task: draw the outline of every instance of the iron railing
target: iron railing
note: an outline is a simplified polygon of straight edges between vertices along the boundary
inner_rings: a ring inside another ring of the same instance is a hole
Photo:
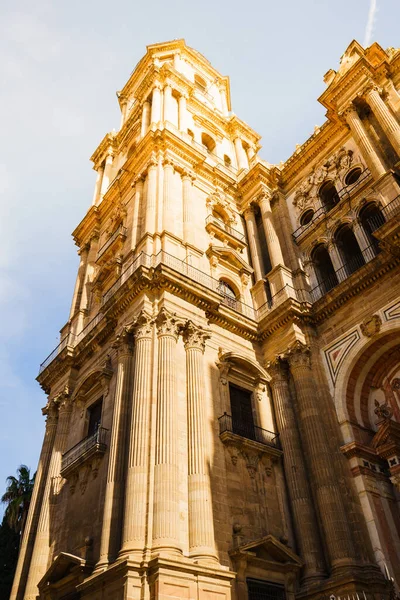
[[[73,464],[83,459],[86,454],[92,454],[96,452],[105,452],[107,445],[106,443],[108,430],[100,426],[93,435],[84,438],[65,453],[63,454],[61,462],[61,474]]]
[[[39,370],[39,375],[67,346],[74,346],[74,341],[75,335],[69,332],[60,342],[56,347],[46,358],[41,364]]]
[[[379,250],[374,243],[362,250],[362,253],[358,256],[354,256],[341,267],[340,269],[336,270],[326,277],[316,286],[310,291],[311,302],[314,303],[327,293],[344,281],[374,258],[377,254]]]
[[[246,422],[235,419],[230,415],[225,412],[222,416],[218,418],[219,426],[219,434],[221,435],[226,432],[232,433],[240,436],[269,446],[278,447],[279,434],[275,432],[272,432],[257,426],[250,422]]]
[[[122,238],[123,237],[126,237],[127,233],[127,228],[123,226],[120,224],[117,228],[111,235],[110,237],[103,245],[99,250],[97,254],[97,260],[101,257],[117,238],[120,234]]]
[[[206,226],[209,224],[213,224],[221,230],[228,233],[228,234],[242,242],[245,242],[245,235],[242,233],[236,230],[229,225],[225,223],[220,219],[219,219],[213,215],[209,215],[206,219]]]
[[[341,189],[337,194],[339,198],[339,202],[335,206],[339,203],[341,199],[345,197],[350,198],[354,194],[355,190],[361,186],[366,180],[370,178],[371,174],[369,169],[365,169],[361,174],[357,181]],[[329,212],[335,207],[329,209],[321,205],[314,213],[312,218],[310,222],[306,224],[302,225],[294,231],[293,236],[296,241],[301,235]]]
[[[387,222],[400,213],[400,195],[397,196],[385,206],[381,209],[380,213],[377,214],[371,217],[367,220],[367,224],[370,226],[371,232],[374,232]]]

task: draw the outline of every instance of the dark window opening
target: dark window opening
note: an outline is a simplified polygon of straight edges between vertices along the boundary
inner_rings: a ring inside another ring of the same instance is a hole
[[[207,149],[207,152],[212,153],[214,152],[216,145],[216,144],[213,138],[206,133],[202,133],[201,138],[202,145]]]
[[[262,262],[264,267],[264,275],[270,272],[272,268],[267,244],[265,234],[261,213],[257,206],[255,213],[255,218],[257,230],[257,233],[261,251]]]
[[[300,223],[303,226],[311,222],[314,215],[314,211],[311,209],[309,209],[301,216]]]
[[[322,293],[327,293],[339,283],[328,251],[326,247],[320,244],[313,252],[312,256],[312,260],[319,285],[321,289]]]
[[[89,437],[95,434],[99,428],[101,424],[102,406],[102,398],[95,403],[91,405],[88,409],[88,431],[87,436]]]
[[[233,432],[246,438],[256,440],[252,406],[252,393],[249,391],[241,388],[230,383],[229,388],[232,418],[232,428]]]
[[[285,590],[283,586],[276,584],[259,580],[253,579],[247,579],[248,595],[248,600],[285,600]]]
[[[346,185],[351,185],[355,183],[360,177],[363,170],[359,167],[357,167],[353,169],[346,175],[345,182]]]
[[[339,202],[339,197],[337,191],[333,182],[331,181],[326,181],[321,187],[319,191],[319,195],[321,200],[322,205],[325,209],[328,212],[333,209],[335,205]]]
[[[343,225],[337,232],[335,236],[337,246],[343,262],[346,275],[349,276],[366,263],[356,238],[351,228],[347,225]]]
[[[230,167],[232,163],[231,158],[227,155],[225,153],[224,158],[224,162],[225,166]]]
[[[377,238],[373,234],[373,232],[380,227],[385,223],[385,219],[379,207],[375,204],[370,203],[361,210],[359,215],[361,224],[366,235],[368,239],[376,254],[380,252],[379,244]]]

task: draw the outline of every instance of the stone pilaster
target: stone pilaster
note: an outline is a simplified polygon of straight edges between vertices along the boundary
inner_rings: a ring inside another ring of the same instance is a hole
[[[163,165],[164,176],[163,179],[163,208],[162,212],[163,218],[163,222],[162,229],[171,233],[175,233],[175,223],[173,201],[173,182],[174,168],[173,164],[169,159],[165,159]]]
[[[132,223],[131,244],[131,250],[134,250],[141,238],[143,232],[141,226],[142,216],[141,214],[143,206],[143,195],[144,181],[141,175],[135,180],[135,190],[133,202],[134,202],[133,209]]]
[[[279,433],[279,437],[283,452],[284,467],[290,501],[293,510],[295,531],[300,554],[305,562],[303,573],[304,583],[321,580],[326,575],[323,554],[314,506],[302,450],[301,442],[289,389],[287,370],[281,360],[277,359],[274,363],[268,363],[268,371],[272,377],[271,385],[276,419]]]
[[[242,140],[238,137],[234,138],[234,143],[237,161],[238,167],[239,170],[248,169],[248,167],[247,156],[243,147]]]
[[[145,135],[147,131],[148,127],[150,123],[151,113],[151,107],[150,102],[146,101],[143,104],[142,110],[141,123],[141,137],[143,138]]]
[[[393,115],[382,98],[378,87],[374,85],[370,86],[365,95],[366,100],[372,110],[384,132],[386,134],[398,156],[400,156],[400,126],[397,120]]]
[[[332,461],[332,457],[326,437],[327,433],[324,426],[324,421],[320,413],[323,409],[315,383],[315,379],[311,370],[310,349],[298,341],[294,346],[288,351],[287,356],[294,382],[296,392],[298,411],[297,415],[300,428],[303,450],[310,469],[311,483],[318,508],[331,567],[336,570],[354,563],[356,556],[347,515],[342,501],[340,488]]]
[[[36,530],[40,514],[41,506],[44,496],[44,492],[50,460],[52,453],[57,428],[58,418],[58,408],[52,400],[44,410],[44,414],[47,414],[45,434],[35,479],[35,483],[32,495],[29,511],[25,525],[24,533],[21,541],[17,564],[10,600],[20,600],[23,596],[25,586],[34,543]]]
[[[378,179],[386,172],[386,168],[374,148],[370,140],[361,120],[358,115],[356,108],[352,105],[351,105],[342,113],[353,135],[355,141],[374,178]]]
[[[156,226],[156,217],[157,195],[157,176],[158,166],[157,162],[154,160],[150,162],[148,167],[147,182],[147,188],[146,201],[145,214],[144,233],[154,234]]]
[[[279,240],[273,223],[269,196],[263,192],[257,199],[260,208],[262,220],[272,268],[276,267],[280,265],[284,265],[284,262]]]
[[[183,236],[184,242],[189,242],[194,243],[193,236],[192,211],[193,176],[187,172],[182,172],[182,191],[183,213]]]
[[[262,260],[261,250],[257,232],[257,229],[254,210],[251,206],[244,211],[244,216],[246,224],[247,231],[250,248],[250,252],[256,281],[257,282],[263,279],[264,267]]]
[[[121,550],[120,555],[129,555],[134,554],[141,558],[146,544],[147,500],[148,488],[148,473],[149,451],[151,386],[152,372],[151,366],[152,356],[152,343],[153,325],[150,318],[146,313],[142,312],[137,319],[133,328],[133,333],[135,340],[135,350],[130,429],[128,444],[129,448],[125,492],[125,503]]]
[[[163,107],[163,120],[166,121],[172,122],[171,108],[172,100],[172,90],[171,86],[168,84],[164,87],[163,96],[164,100]]]
[[[156,447],[154,473],[153,541],[153,552],[166,555],[181,553],[181,548],[179,532],[179,476],[177,407],[176,384],[177,373],[176,346],[182,323],[175,316],[162,307],[155,321],[157,327],[158,343],[157,394],[156,437],[157,443]]]
[[[44,488],[31,560],[25,593],[24,600],[36,600],[38,593],[37,585],[42,578],[48,566],[50,546],[50,504],[54,502],[54,494],[58,492],[56,484],[60,477],[61,463],[62,454],[66,451],[66,447],[68,438],[70,418],[72,410],[72,404],[68,392],[63,392],[53,399],[58,408],[58,420],[45,484]]]
[[[107,191],[112,180],[112,174],[114,155],[112,151],[109,151],[106,158],[105,163],[104,171],[102,179],[100,195],[99,202]]]
[[[161,90],[159,85],[156,85],[153,89],[152,95],[151,114],[151,124],[158,124],[161,120]]]
[[[112,423],[109,444],[109,454],[101,535],[99,560],[96,566],[96,571],[106,568],[110,560],[114,559],[118,551],[116,544],[118,537],[118,528],[121,521],[122,505],[122,496],[124,477],[126,428],[131,382],[132,343],[129,335],[125,330],[117,336],[114,346],[116,351],[118,363]]]
[[[203,357],[206,339],[211,336],[208,332],[189,321],[186,326],[183,334],[186,353],[188,419],[188,492],[189,514],[189,553],[190,557],[200,562],[217,561],[214,543],[214,533],[211,489],[207,463],[207,457],[206,416],[204,390],[205,386]]]
[[[101,191],[103,175],[104,173],[104,168],[102,165],[98,167],[94,193],[92,203],[92,205],[97,205],[99,200]]]
[[[187,130],[187,97],[185,94],[181,94],[178,99],[178,124],[180,131],[186,132]]]
[[[82,293],[82,288],[84,284],[84,280],[86,269],[87,262],[88,258],[88,245],[84,245],[79,251],[80,259],[76,281],[71,306],[69,318],[71,320],[79,308],[80,302],[80,297]]]

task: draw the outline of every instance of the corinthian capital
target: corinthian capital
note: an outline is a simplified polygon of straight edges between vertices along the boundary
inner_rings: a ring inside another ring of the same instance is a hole
[[[184,345],[186,350],[194,348],[200,350],[204,353],[205,347],[205,341],[211,337],[210,332],[199,326],[195,325],[192,321],[188,321],[183,331],[183,335]]]
[[[298,340],[289,348],[289,349],[285,355],[285,357],[288,361],[291,368],[306,367],[310,368],[310,358],[311,352],[309,347]]]
[[[122,356],[128,354],[132,354],[132,337],[128,329],[128,327],[124,326],[121,331],[117,334],[114,342],[112,346],[116,351],[118,356]]]
[[[279,356],[275,360],[267,362],[265,366],[268,373],[271,377],[271,382],[272,384],[280,382],[287,382],[288,373],[287,372],[287,366]]]
[[[146,338],[150,338],[151,340],[153,329],[153,323],[151,318],[146,312],[142,311],[138,316],[132,326],[132,330],[135,340]]]
[[[177,340],[183,325],[183,321],[177,317],[176,313],[171,313],[163,307],[154,321],[156,325],[157,329],[157,333],[159,337],[164,336],[169,336],[173,337]]]

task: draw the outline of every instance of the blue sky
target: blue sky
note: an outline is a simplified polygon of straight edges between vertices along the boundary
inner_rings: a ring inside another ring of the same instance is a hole
[[[224,0],[195,2],[179,0],[139,2],[135,1],[73,0],[66,2],[20,0],[3,4],[0,13],[1,144],[0,149],[0,318],[0,493],[7,476],[24,462],[35,471],[45,426],[40,409],[47,401],[35,379],[40,363],[58,343],[58,331],[67,319],[77,266],[76,249],[69,235],[91,204],[95,174],[88,159],[105,133],[120,124],[115,90],[120,90],[144,52],[147,44],[184,37],[187,43],[203,53],[219,71],[230,76],[233,111],[263,136],[261,156],[273,164],[286,159],[311,133],[315,125],[324,122],[324,111],[316,99],[324,89],[323,76],[330,68],[336,69],[341,55],[353,38],[364,44],[365,34],[385,47],[399,45],[400,3],[396,0],[294,0],[241,2]]]

